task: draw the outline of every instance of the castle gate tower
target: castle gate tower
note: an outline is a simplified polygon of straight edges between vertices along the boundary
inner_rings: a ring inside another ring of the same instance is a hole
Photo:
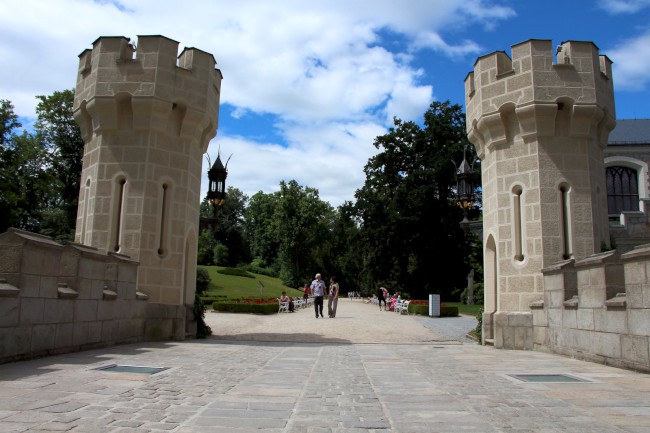
[[[212,55],[194,48],[185,48],[178,58],[178,42],[161,36],[139,36],[137,48],[124,37],[101,37],[93,43],[93,48],[81,53],[73,111],[85,142],[75,241],[105,251],[127,255],[139,262],[138,290],[148,295],[150,302],[177,305],[190,304],[194,302],[202,158],[217,130],[221,74]]]
[[[609,243],[603,150],[607,143],[609,133],[615,125],[615,110],[610,60],[591,42],[564,42],[557,49],[557,63],[551,40],[528,40],[512,47],[512,59],[503,51],[479,57],[465,81],[467,131],[469,139],[475,146],[482,163],[484,245],[485,307],[483,333],[484,339],[493,339],[496,347],[515,349],[533,349],[533,335],[531,303],[544,299],[542,268],[563,260],[580,259],[598,252]]]

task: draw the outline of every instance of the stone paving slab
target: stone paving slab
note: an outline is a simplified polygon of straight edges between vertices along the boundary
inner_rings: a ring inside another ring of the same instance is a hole
[[[217,336],[213,339],[181,342],[135,344],[0,365],[0,432],[68,432],[99,433],[168,432],[367,433],[526,432],[629,433],[650,432],[650,376],[643,374],[539,352],[507,351],[447,339],[451,333],[462,336],[462,329],[449,329],[449,321],[438,329],[435,325],[445,319],[416,318],[381,312],[358,301],[341,300],[339,314],[353,316],[356,329],[348,329],[345,319],[315,319],[309,310],[266,317],[233,315],[228,333],[236,331],[232,323],[248,323],[260,340],[244,340],[245,328],[231,340],[219,334],[219,325],[227,316],[209,322]],[[584,383],[531,383],[519,381],[509,375],[520,374],[567,374],[590,380]],[[149,375],[94,370],[112,364],[170,368],[157,374]],[[383,330],[387,322],[394,329],[410,327],[401,341],[391,332],[387,342],[378,341],[377,330]],[[293,342],[294,333],[281,334],[293,328],[301,331]],[[303,341],[308,334],[314,341]]]

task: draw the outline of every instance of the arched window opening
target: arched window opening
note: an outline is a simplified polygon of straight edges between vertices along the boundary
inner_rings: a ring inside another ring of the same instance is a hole
[[[121,245],[121,238],[123,222],[123,215],[125,195],[125,190],[126,180],[123,176],[117,179],[115,202],[113,230],[114,235],[113,240],[113,249],[115,252],[119,252]]]
[[[562,185],[559,189],[560,190],[561,210],[561,217],[562,253],[562,258],[565,260],[569,259],[573,257],[571,237],[571,225],[569,195],[570,188],[566,185]]]
[[[166,182],[162,186],[161,208],[160,213],[159,240],[159,244],[158,253],[161,258],[166,254],[166,246],[167,238],[166,233],[168,224],[169,216],[169,191],[170,187]]]
[[[513,210],[514,244],[514,260],[521,262],[524,260],[522,231],[522,206],[521,199],[523,191],[522,186],[515,186],[512,191]]]
[[[612,216],[617,216],[624,211],[639,211],[639,198],[638,177],[637,170],[633,168],[621,166],[606,167],[608,214]]]
[[[90,195],[90,191],[91,181],[89,177],[85,183],[83,190],[83,209],[81,221],[81,225],[80,242],[84,245],[88,245],[89,243],[86,232],[88,228],[88,218]]]

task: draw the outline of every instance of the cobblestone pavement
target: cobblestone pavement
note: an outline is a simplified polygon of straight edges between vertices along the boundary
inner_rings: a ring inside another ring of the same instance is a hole
[[[423,318],[380,312],[368,305],[342,300],[336,319],[315,319],[311,310],[263,317],[216,314],[208,317],[216,338],[183,342],[134,344],[0,365],[0,432],[203,432],[370,433],[379,432],[448,432],[637,433],[650,431],[650,376],[540,352],[508,351],[448,340],[450,336],[463,334],[467,321]],[[524,374],[565,374],[588,381],[577,383],[525,383],[509,375]],[[403,342],[362,341],[364,337],[383,333],[386,326],[413,328]],[[112,364],[165,367],[169,368],[156,374],[116,373],[94,369]],[[225,339],[218,327],[223,320],[239,323],[256,332],[241,331],[238,339]],[[348,316],[354,316],[368,327],[361,330],[347,328]],[[298,331],[279,337],[287,322]],[[430,335],[422,339],[422,329]]]

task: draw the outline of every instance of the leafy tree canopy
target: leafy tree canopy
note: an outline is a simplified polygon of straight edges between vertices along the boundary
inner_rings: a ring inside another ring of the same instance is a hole
[[[476,161],[473,148],[466,139],[463,113],[460,105],[453,105],[448,102],[433,102],[425,114],[423,128],[413,122],[404,122],[396,118],[394,124],[387,134],[376,138],[374,145],[381,151],[365,165],[366,180],[363,187],[356,193],[356,208],[362,223],[360,234],[363,252],[363,283],[368,286],[386,285],[393,290],[405,291],[414,296],[422,296],[429,292],[450,294],[454,288],[462,287],[468,268],[464,234],[459,225],[463,215],[454,202],[456,182],[455,173],[464,156]]]

